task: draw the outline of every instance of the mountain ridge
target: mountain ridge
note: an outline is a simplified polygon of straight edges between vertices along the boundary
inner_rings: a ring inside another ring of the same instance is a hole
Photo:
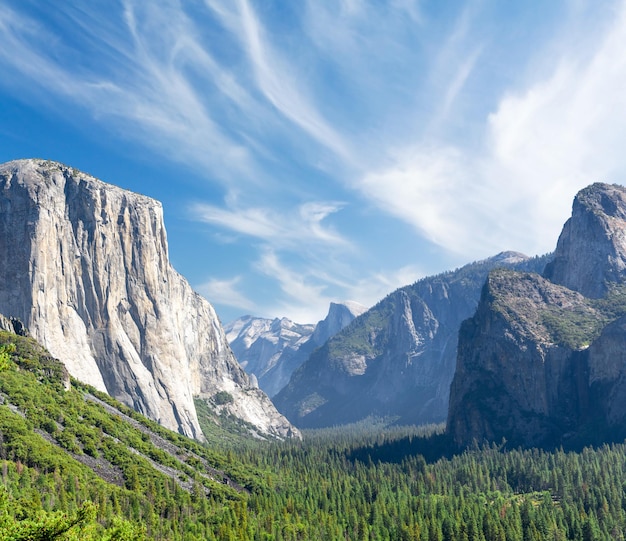
[[[449,385],[453,376],[456,359],[456,335],[461,322],[475,310],[482,285],[490,269],[496,266],[510,265],[543,267],[550,256],[531,258],[515,252],[504,252],[489,259],[469,264],[456,270],[425,278],[391,293],[316,350],[293,375],[288,385],[273,398],[274,404],[298,427],[315,428],[355,422],[368,417],[392,417],[402,424],[442,423],[446,419]]]

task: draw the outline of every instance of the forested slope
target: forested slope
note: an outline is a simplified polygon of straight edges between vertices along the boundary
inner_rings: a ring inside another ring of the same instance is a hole
[[[422,429],[354,426],[306,433],[304,442],[264,442],[216,432],[205,446],[162,428],[116,402],[72,381],[67,390],[67,372],[32,340],[0,332],[0,392],[4,401],[0,408],[0,539],[92,539],[335,540],[501,541],[622,539],[626,526],[626,446],[612,445],[576,453],[510,450],[495,446],[467,450],[455,457],[440,426],[430,435]],[[203,429],[213,423],[205,417]]]

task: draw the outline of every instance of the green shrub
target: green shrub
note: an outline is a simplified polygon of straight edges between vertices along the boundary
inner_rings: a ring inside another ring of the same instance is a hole
[[[216,405],[224,405],[232,403],[234,400],[232,395],[226,391],[220,391],[214,395],[214,401]]]

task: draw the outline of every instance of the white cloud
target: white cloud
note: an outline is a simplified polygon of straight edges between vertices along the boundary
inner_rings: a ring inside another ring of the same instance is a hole
[[[315,280],[307,271],[303,272],[296,271],[283,263],[274,251],[267,249],[256,263],[256,268],[265,275],[275,279],[285,295],[265,308],[268,313],[283,315],[294,321],[301,323],[316,323],[327,311],[332,298],[325,293],[327,285]]]
[[[319,143],[332,151],[344,160],[350,160],[350,152],[345,141],[320,113],[309,94],[306,82],[302,80],[304,73],[288,61],[288,56],[280,54],[272,45],[264,28],[253,8],[247,0],[236,0],[236,11],[230,10],[221,3],[211,0],[205,3],[220,16],[225,26],[240,40],[247,53],[257,86],[266,99],[286,118],[298,126]]]
[[[414,283],[419,279],[426,275],[417,265],[408,265],[396,270],[387,272],[380,272],[360,278],[355,282],[346,285],[345,289],[347,298],[355,300],[366,306],[371,307],[390,293],[401,287]]]
[[[367,174],[359,180],[358,187],[382,209],[414,226],[419,233],[434,243],[445,247],[454,252],[463,253],[477,248],[472,238],[477,231],[471,228],[479,225],[479,213],[483,210],[481,203],[481,187],[471,175],[476,166],[462,151],[452,148],[433,147],[427,148],[416,147],[406,149],[393,157],[393,165],[380,171]]]
[[[265,275],[277,280],[284,295],[264,307],[266,313],[276,316],[285,316],[298,323],[315,323],[325,317],[331,302],[339,302],[351,300],[370,307],[396,289],[412,283],[425,275],[417,266],[406,266],[391,272],[381,272],[358,278],[340,273],[330,260],[326,262],[326,270],[320,264],[298,269],[288,263],[272,250],[266,249],[256,263],[256,268]]]
[[[108,127],[130,139],[136,139],[158,151],[166,151],[171,158],[193,166],[206,168],[226,183],[233,175],[240,180],[249,176],[253,159],[248,150],[239,142],[226,133],[213,116],[214,111],[207,106],[207,95],[218,94],[227,106],[239,109],[251,116],[258,106],[228,70],[221,67],[197,38],[196,26],[177,6],[163,3],[148,7],[126,0],[120,25],[94,24],[89,27],[89,37],[81,36],[94,49],[88,51],[91,61],[77,45],[63,42],[61,34],[55,34],[31,18],[5,7],[0,9],[0,38],[3,44],[0,54],[1,62],[28,82],[21,87],[39,90],[49,96],[67,100],[103,121]],[[70,16],[65,23],[80,28],[76,14],[67,6]],[[101,14],[87,10],[81,15],[96,20]],[[78,59],[78,63],[67,62],[68,58]]]
[[[302,250],[305,244],[312,243],[326,247],[340,246],[344,249],[350,248],[350,242],[329,226],[325,226],[321,223],[330,215],[341,210],[344,204],[336,202],[308,202],[297,207],[293,210],[280,212],[275,209],[254,207],[246,208],[236,208],[227,210],[210,204],[198,203],[191,206],[191,213],[196,220],[218,226],[240,234],[260,239],[276,248],[288,248]]]

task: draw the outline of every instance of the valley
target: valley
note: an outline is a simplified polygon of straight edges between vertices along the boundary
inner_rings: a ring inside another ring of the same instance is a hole
[[[531,258],[511,251],[399,288],[369,309],[352,302],[332,303],[327,317],[316,325],[300,325],[286,319],[241,318],[224,330],[211,307],[171,268],[158,203],[127,193],[60,164],[31,159],[1,166],[4,200],[0,199],[4,281],[0,294],[0,366],[0,540],[62,539],[101,540],[340,540],[498,541],[622,539],[626,532],[624,368],[626,247],[626,188],[596,183],[580,192],[554,253]],[[50,247],[50,228],[58,238],[58,258],[39,258],[43,247]],[[156,266],[156,274],[134,262],[149,257]],[[257,384],[260,380],[273,394],[274,404]],[[119,267],[102,263],[120,257]]]

